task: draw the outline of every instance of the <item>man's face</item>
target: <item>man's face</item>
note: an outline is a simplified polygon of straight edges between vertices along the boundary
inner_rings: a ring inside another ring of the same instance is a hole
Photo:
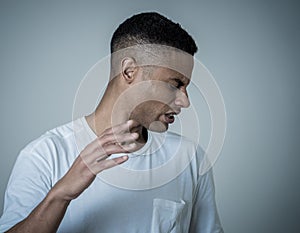
[[[142,78],[143,86],[138,94],[143,95],[143,101],[136,106],[132,112],[130,118],[137,121],[146,128],[152,131],[159,132],[163,132],[167,130],[169,125],[173,123],[175,119],[174,116],[179,114],[181,112],[181,108],[187,108],[190,104],[186,89],[190,80],[186,77],[178,72],[175,71],[168,68],[158,67],[153,67],[147,76]]]

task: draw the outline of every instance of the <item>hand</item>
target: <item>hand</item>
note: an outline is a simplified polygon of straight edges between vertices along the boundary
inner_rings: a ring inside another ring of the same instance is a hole
[[[85,148],[76,159],[64,177],[56,183],[52,190],[58,197],[64,199],[62,200],[70,201],[79,196],[94,180],[97,174],[106,169],[108,169],[120,164],[128,160],[128,156],[123,156],[112,159],[107,159],[111,154],[122,153],[126,153],[134,151],[137,147],[135,140],[139,137],[138,133],[130,133],[130,129],[137,127],[137,122],[130,120],[124,123],[106,130],[96,139],[85,147]]]

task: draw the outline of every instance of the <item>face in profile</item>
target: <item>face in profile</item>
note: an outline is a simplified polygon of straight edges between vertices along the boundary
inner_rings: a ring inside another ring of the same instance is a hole
[[[163,132],[167,130],[170,124],[172,124],[175,120],[176,115],[180,114],[182,108],[187,108],[190,104],[187,93],[187,87],[190,80],[178,72],[175,71],[168,68],[158,67],[154,67],[148,75],[134,87],[131,87],[137,89],[135,98],[136,104],[131,113],[130,118],[135,120],[141,124],[144,127],[152,131],[159,132]]]

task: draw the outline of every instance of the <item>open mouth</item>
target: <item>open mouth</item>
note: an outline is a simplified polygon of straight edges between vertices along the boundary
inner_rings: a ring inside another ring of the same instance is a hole
[[[175,115],[177,114],[173,112],[171,113],[167,113],[163,116],[165,116],[165,119],[166,123],[170,123],[169,124],[174,122],[175,120],[174,114]]]

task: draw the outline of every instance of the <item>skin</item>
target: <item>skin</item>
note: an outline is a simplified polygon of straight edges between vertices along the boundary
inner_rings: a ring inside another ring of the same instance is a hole
[[[153,72],[151,76],[146,79],[146,86],[144,94],[149,100],[141,103],[133,110],[130,117],[140,123],[144,127],[153,131],[160,132],[165,132],[168,128],[168,124],[164,119],[166,113],[171,113],[179,114],[182,108],[187,108],[190,104],[187,96],[187,92],[186,88],[189,83],[189,80],[179,73],[170,69],[160,67],[158,68],[153,68]],[[154,97],[159,100],[151,100]],[[153,124],[154,121],[157,124]]]
[[[128,160],[128,156],[124,156],[111,159],[107,159],[111,154],[124,153],[128,153],[137,150],[143,146],[147,139],[143,133],[147,128],[158,132],[162,132],[168,129],[168,125],[165,121],[165,114],[169,112],[174,112],[179,113],[181,109],[189,106],[189,102],[186,88],[189,83],[189,79],[170,69],[154,67],[150,75],[145,76],[142,68],[137,66],[133,58],[125,58],[122,62],[122,72],[116,77],[111,80],[107,88],[101,101],[93,114],[86,117],[88,124],[98,137],[92,142],[81,152],[65,175],[57,182],[44,199],[25,219],[14,226],[7,232],[41,232],[45,233],[52,232],[56,232],[71,201],[78,197],[95,179],[96,175],[102,171],[113,167],[123,163]],[[133,95],[127,96],[122,104],[117,110],[117,114],[113,114],[114,105],[120,100],[125,98],[119,98],[125,91],[139,83],[142,83],[145,90],[139,90],[131,89],[138,95],[147,93],[148,101],[137,104],[133,110],[129,111],[129,106],[137,96]],[[151,100],[151,97],[161,95],[163,102]]]

